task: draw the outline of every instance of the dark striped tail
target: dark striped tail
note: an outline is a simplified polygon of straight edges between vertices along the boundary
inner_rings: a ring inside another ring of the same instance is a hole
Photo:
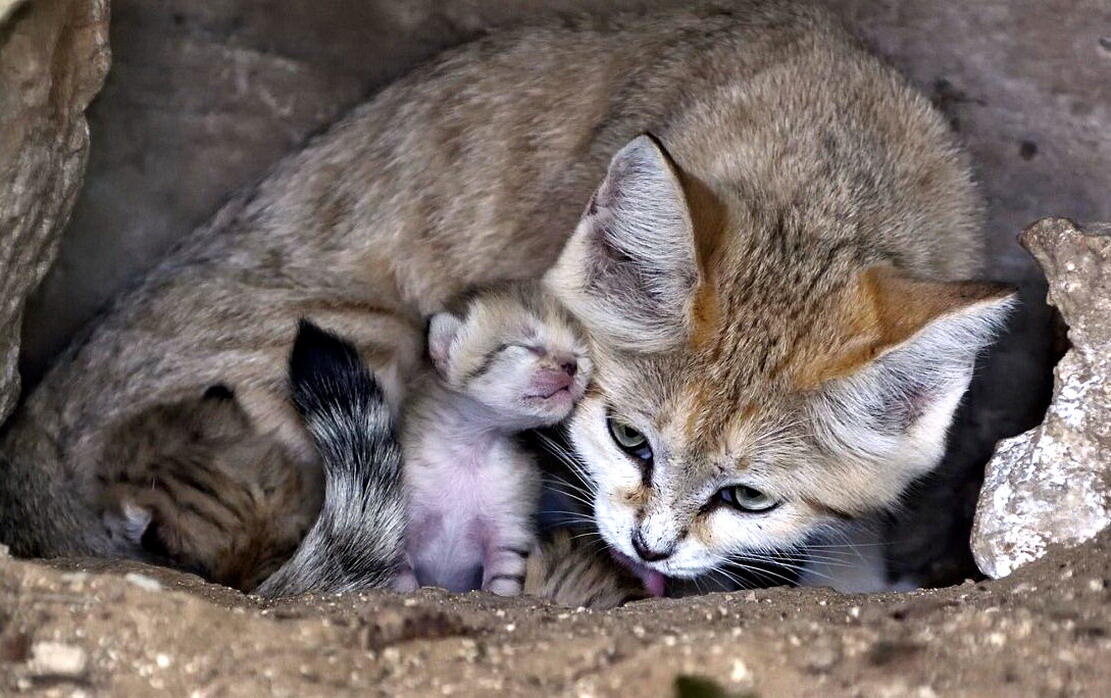
[[[294,402],[313,438],[323,464],[326,492],[320,515],[292,557],[254,592],[263,596],[277,597],[309,592],[334,592],[389,587],[402,562],[407,517],[401,470],[401,452],[389,407],[379,386],[351,344],[302,319],[290,359],[290,380]]]

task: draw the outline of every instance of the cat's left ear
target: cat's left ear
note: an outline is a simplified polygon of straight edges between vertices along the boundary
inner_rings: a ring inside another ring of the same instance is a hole
[[[847,295],[842,314],[846,331],[839,336],[824,337],[825,350],[815,347],[806,370],[796,376],[802,386],[820,384],[815,406],[822,437],[833,450],[853,451],[865,460],[897,466],[906,481],[935,467],[944,452],[947,433],[957,408],[970,383],[977,358],[996,337],[1017,302],[1011,286],[978,282],[941,282],[904,277],[889,267],[875,267],[861,274],[856,288]]]
[[[650,352],[670,350],[683,342],[689,334],[694,295],[700,280],[691,214],[675,167],[655,140],[643,134],[629,143],[613,157],[604,180],[594,194],[578,226],[544,281],[554,293],[585,325],[591,333],[622,349]]]

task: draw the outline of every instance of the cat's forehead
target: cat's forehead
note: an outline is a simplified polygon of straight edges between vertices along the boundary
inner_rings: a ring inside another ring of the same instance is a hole
[[[686,460],[717,463],[744,462],[768,433],[782,429],[794,408],[793,402],[776,380],[753,381],[745,385],[725,384],[688,357],[670,356],[616,356],[604,353],[600,358],[599,383],[614,413],[656,433],[671,451],[683,454]]]

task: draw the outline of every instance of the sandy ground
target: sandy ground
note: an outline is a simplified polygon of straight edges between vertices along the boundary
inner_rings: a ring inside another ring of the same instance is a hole
[[[680,600],[650,600],[603,612],[564,608],[530,599],[501,599],[476,593],[456,597],[433,589],[408,597],[385,593],[352,594],[269,603],[174,572],[132,564],[68,561],[48,564],[0,559],[0,692],[50,695],[315,696],[377,695],[388,696],[685,696],[1111,696],[1111,531],[1072,551],[1059,551],[1003,580],[901,594],[843,595],[824,589],[773,589],[714,594]]]

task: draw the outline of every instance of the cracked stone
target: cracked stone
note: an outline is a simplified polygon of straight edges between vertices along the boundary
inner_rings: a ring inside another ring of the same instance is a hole
[[[1095,224],[1081,227],[1066,219],[1056,218],[1037,222],[1025,230],[1020,239],[1043,268],[1049,283],[1048,302],[1058,309],[1067,325],[1071,349],[1055,368],[1054,395],[1043,424],[1017,437],[1001,442],[986,471],[971,542],[974,556],[981,571],[994,578],[1005,576],[1018,567],[1044,555],[1052,544],[1074,545],[1090,539],[1111,523],[1111,224]]]

